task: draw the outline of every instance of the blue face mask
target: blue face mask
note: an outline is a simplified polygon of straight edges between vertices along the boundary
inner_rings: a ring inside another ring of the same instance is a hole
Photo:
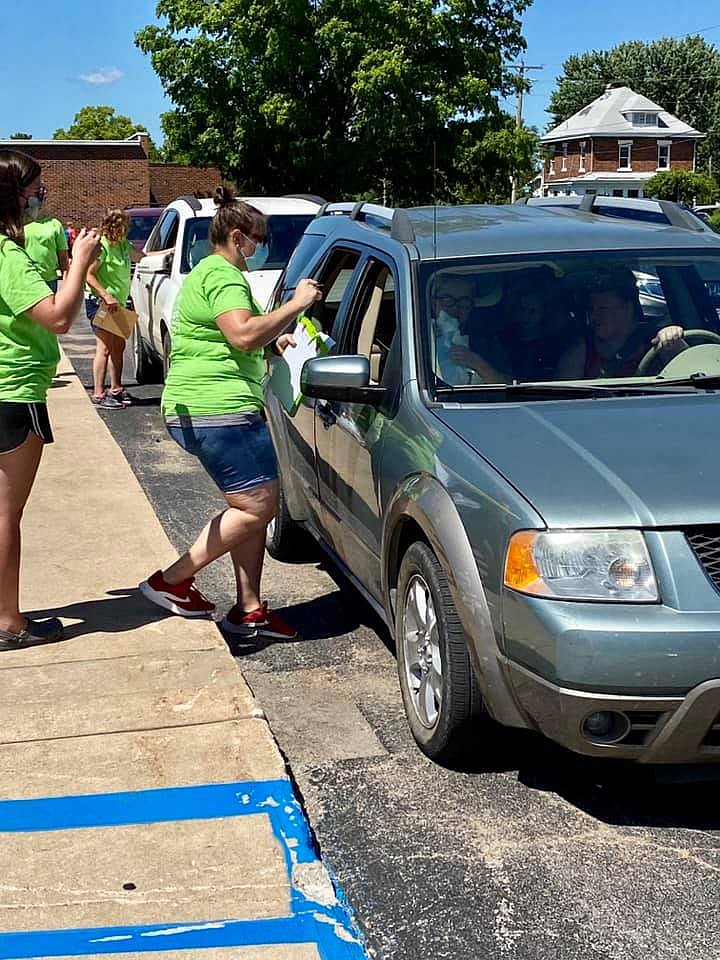
[[[257,244],[253,255],[244,257],[248,271],[257,271],[262,269],[268,258],[268,249],[267,244]]]

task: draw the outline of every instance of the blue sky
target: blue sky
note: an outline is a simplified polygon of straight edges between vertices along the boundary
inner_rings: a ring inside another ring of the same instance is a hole
[[[170,108],[148,59],[134,46],[133,37],[138,28],[155,21],[155,0],[1,0],[3,17],[2,57],[0,61],[0,139],[18,131],[30,132],[37,139],[51,137],[57,127],[67,127],[81,106],[107,104],[145,125],[155,140],[161,140],[159,114]],[[698,32],[720,47],[720,6],[716,0],[696,0],[687,6],[677,0],[603,0],[594,4],[560,4],[558,0],[536,0],[524,17],[524,31],[528,44],[525,62],[543,65],[544,69],[533,74],[534,87],[525,100],[525,121],[544,130],[548,119],[544,109],[564,59],[571,53],[610,47],[627,39],[649,40]]]

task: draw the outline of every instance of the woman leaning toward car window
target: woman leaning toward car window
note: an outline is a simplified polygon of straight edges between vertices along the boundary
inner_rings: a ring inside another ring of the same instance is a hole
[[[141,592],[159,606],[185,617],[210,616],[216,607],[193,585],[196,573],[226,552],[231,556],[237,585],[237,601],[220,625],[230,635],[252,638],[293,639],[298,633],[262,602],[260,592],[266,527],[275,514],[277,499],[277,462],[264,415],[263,383],[266,371],[265,348],[274,343],[281,352],[293,339],[281,331],[322,295],[315,280],[301,279],[290,301],[265,315],[254,300],[245,274],[246,262],[266,240],[265,218],[255,208],[234,198],[230,190],[219,186],[214,197],[217,205],[209,236],[213,252],[192,269],[180,291],[171,330],[172,345],[170,367],[162,399],[162,409],[170,435],[183,449],[196,456],[223,494],[227,505],[201,532],[194,544],[172,565],[140,584]]]
[[[56,618],[31,622],[19,611],[20,520],[38,468],[44,444],[53,441],[45,399],[59,359],[57,334],[67,332],[81,307],[86,271],[98,252],[98,237],[94,231],[81,230],[75,242],[74,256],[61,290],[55,295],[24,248],[24,226],[44,192],[40,167],[32,157],[18,151],[0,150],[0,649],[11,649],[58,640],[62,635],[62,623]]]

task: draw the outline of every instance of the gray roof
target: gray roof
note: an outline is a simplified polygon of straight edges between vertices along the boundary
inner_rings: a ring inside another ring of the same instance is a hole
[[[469,205],[458,207],[423,207],[406,210],[415,232],[415,244],[422,259],[448,258],[481,255],[533,254],[626,249],[633,250],[653,248],[686,250],[692,248],[720,254],[720,236],[665,225],[622,220],[572,210],[513,204],[498,206]]]
[[[705,136],[647,98],[636,93],[628,87],[620,87],[607,90],[595,100],[541,137],[540,141],[546,143],[586,136],[666,137],[670,139],[680,137],[699,139]],[[659,124],[654,126],[633,125],[632,119],[624,116],[633,112],[658,113]]]

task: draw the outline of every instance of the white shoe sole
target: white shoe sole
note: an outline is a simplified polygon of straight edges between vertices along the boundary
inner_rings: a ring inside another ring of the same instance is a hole
[[[213,611],[189,611],[179,606],[166,594],[157,591],[149,585],[148,581],[143,581],[138,586],[141,593],[149,600],[160,607],[184,618],[212,618]]]
[[[288,641],[296,640],[300,634],[296,633],[292,636],[268,630],[261,626],[253,627],[235,625],[225,617],[219,622],[219,627],[222,631],[237,637],[243,637],[249,639],[272,639]]]

